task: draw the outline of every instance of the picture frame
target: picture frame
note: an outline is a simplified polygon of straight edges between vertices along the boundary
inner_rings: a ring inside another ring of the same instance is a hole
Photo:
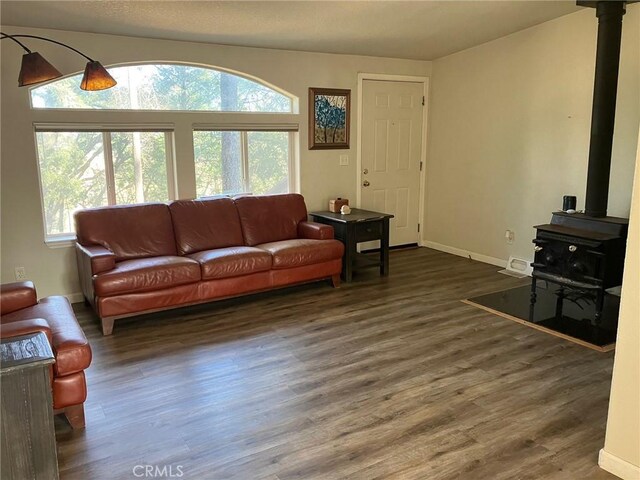
[[[347,89],[319,88],[309,88],[309,150],[332,149],[350,149],[350,102],[351,90]]]

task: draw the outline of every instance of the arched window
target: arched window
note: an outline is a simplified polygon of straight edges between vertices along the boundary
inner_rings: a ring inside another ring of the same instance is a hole
[[[178,64],[142,64],[109,68],[110,74],[117,80],[117,85],[111,89],[95,92],[84,91],[79,88],[81,73],[31,89],[31,99],[33,108],[60,109],[137,110],[208,111],[290,113],[292,109],[292,98],[264,84],[227,72],[204,67]]]
[[[64,78],[31,88],[30,93],[34,119],[45,236],[45,241],[51,245],[66,244],[73,238],[73,214],[78,209],[108,205],[161,201],[187,197],[245,193],[264,194],[289,192],[294,189],[295,154],[297,137],[296,98],[261,81],[204,66],[171,63],[112,66],[109,71],[119,84],[109,90],[87,92],[80,89],[80,74]],[[175,169],[176,162],[184,163],[192,158],[195,181],[185,168]],[[60,123],[46,123],[51,117],[46,110],[56,110]],[[130,114],[134,111],[145,112],[143,117]],[[238,111],[242,116],[223,114]],[[135,123],[136,118],[144,118],[143,123]],[[191,146],[183,139],[191,137]],[[174,142],[178,134],[183,141]],[[213,112],[203,118],[202,112]]]

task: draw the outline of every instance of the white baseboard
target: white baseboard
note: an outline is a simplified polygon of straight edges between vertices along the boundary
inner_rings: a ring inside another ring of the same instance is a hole
[[[630,463],[602,449],[600,449],[599,456],[598,465],[604,470],[624,480],[640,480],[640,467]]]
[[[84,297],[82,293],[78,292],[79,293],[75,293],[64,295],[69,301],[71,303],[77,303],[84,302]]]
[[[503,268],[507,268],[507,261],[505,260],[457,248],[435,242],[422,240],[421,245],[430,248],[440,251],[482,262],[497,266]]]

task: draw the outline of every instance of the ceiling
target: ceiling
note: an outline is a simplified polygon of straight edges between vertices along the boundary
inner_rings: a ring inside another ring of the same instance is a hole
[[[185,1],[13,1],[1,0],[0,17],[3,25],[46,28],[98,33],[292,50],[391,57],[424,60],[432,60],[512,33],[579,10],[574,1],[454,1]]]

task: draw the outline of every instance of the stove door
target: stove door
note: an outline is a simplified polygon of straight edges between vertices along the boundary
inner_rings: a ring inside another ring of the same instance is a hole
[[[600,285],[602,281],[604,255],[601,243],[574,237],[551,234],[547,232],[539,231],[535,241],[535,256],[533,265],[535,270],[572,281],[594,285]]]

